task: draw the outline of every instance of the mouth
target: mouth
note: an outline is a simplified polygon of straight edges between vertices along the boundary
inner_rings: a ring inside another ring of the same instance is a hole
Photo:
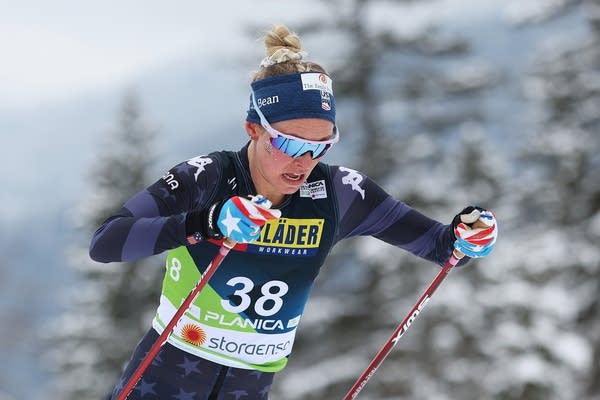
[[[291,183],[300,183],[304,181],[305,175],[306,174],[283,173],[282,175],[285,180]]]

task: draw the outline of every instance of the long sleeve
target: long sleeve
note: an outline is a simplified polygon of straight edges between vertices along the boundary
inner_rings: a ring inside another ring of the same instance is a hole
[[[187,244],[185,225],[186,216],[189,211],[204,208],[210,199],[215,183],[219,176],[219,166],[216,159],[208,157],[196,157],[174,167],[155,183],[137,194],[127,201],[118,213],[107,218],[94,234],[91,241],[89,254],[91,258],[99,262],[133,261],[163,252]]]
[[[454,237],[451,227],[434,220],[415,210],[406,204],[393,198],[373,181],[361,173],[344,167],[340,167],[332,172],[339,210],[340,220],[340,226],[338,234],[338,240],[349,237],[361,235],[369,235],[410,252],[415,255],[442,265],[451,255],[453,248]]]

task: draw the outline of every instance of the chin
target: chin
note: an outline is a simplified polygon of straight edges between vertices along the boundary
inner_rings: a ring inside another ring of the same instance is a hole
[[[281,185],[280,189],[282,194],[289,195],[296,193],[300,188],[300,186],[305,182],[300,182],[302,183],[294,184],[295,185],[287,184]]]
[[[300,183],[298,186],[292,187],[288,185],[285,185],[287,186],[281,188],[281,190],[282,194],[289,195],[296,193],[299,189],[301,185]]]

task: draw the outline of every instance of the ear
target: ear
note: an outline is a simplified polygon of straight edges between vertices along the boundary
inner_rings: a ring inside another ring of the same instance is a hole
[[[247,133],[251,140],[258,140],[260,136],[260,125],[247,121],[245,121],[245,129]]]

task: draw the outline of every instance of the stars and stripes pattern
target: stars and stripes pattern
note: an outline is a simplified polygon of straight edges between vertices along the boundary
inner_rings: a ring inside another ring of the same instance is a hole
[[[269,209],[270,203],[263,196],[256,196],[252,199],[248,199],[240,196],[233,196],[224,203],[219,214],[218,226],[222,234],[227,237],[236,242],[243,243],[249,243],[259,238],[261,228],[268,220],[277,219],[281,216],[281,211],[274,209]]]
[[[472,214],[477,212],[475,220],[479,222],[479,227],[473,227],[464,222],[458,223],[454,229],[456,239],[454,247],[466,255],[472,258],[478,258],[487,256],[492,250],[497,238],[498,232],[497,223],[494,215],[491,211],[483,210],[474,210]]]

